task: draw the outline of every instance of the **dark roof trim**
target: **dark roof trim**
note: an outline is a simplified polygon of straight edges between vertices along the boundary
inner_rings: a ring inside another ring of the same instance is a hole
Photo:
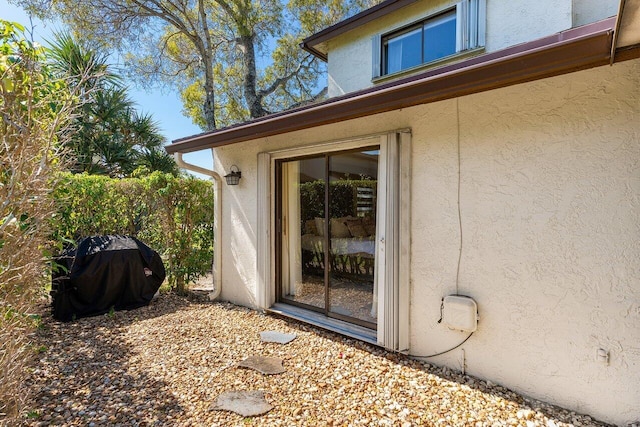
[[[328,55],[313,47],[309,45],[305,44],[304,40],[301,44],[300,42],[300,47],[304,50],[310,53],[318,58],[323,61],[326,62],[328,61]]]
[[[302,41],[300,45],[303,49],[311,53],[321,59],[327,62],[327,54],[314,47],[317,45],[369,22],[391,13],[401,8],[419,1],[420,0],[386,0],[347,19],[339,22],[321,31],[310,36]]]
[[[599,66],[609,63],[612,34],[615,18],[605,20],[566,31],[541,39],[473,58],[410,77],[296,109],[274,114],[230,127],[177,140],[165,147],[167,153],[190,152],[281,134],[422,104],[448,99]],[[622,57],[616,57],[616,61],[640,57],[640,48],[625,51]]]

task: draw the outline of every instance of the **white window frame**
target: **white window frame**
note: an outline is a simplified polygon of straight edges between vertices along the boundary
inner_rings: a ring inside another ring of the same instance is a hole
[[[377,341],[379,345],[394,351],[407,351],[409,347],[409,309],[410,283],[409,279],[410,257],[410,196],[411,134],[409,130],[400,130],[297,148],[258,153],[257,275],[258,279],[257,304],[260,308],[267,310],[276,303],[276,279],[275,275],[276,251],[275,197],[277,184],[275,179],[276,161],[302,156],[354,149],[376,145],[380,145],[379,182],[386,184],[378,186],[376,265],[375,277],[378,303]]]
[[[375,35],[372,39],[372,62],[373,66],[372,73],[372,79],[382,78],[400,74],[454,58],[468,51],[484,47],[485,43],[486,23],[486,0],[463,0],[450,7],[445,8],[412,23],[385,33]],[[383,51],[384,47],[382,42],[384,38],[392,37],[396,34],[400,35],[409,28],[424,24],[431,20],[438,19],[441,15],[455,9],[456,16],[456,53],[446,57],[423,63],[419,65],[392,73],[383,74],[384,68],[382,62],[384,58]]]

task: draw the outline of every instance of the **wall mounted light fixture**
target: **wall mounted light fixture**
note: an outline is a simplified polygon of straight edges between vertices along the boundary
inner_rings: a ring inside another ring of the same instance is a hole
[[[232,165],[230,169],[230,173],[224,176],[228,185],[238,185],[242,174],[241,173],[236,165]]]

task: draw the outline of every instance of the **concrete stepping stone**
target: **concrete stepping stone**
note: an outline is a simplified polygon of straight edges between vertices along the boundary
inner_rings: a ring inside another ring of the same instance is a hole
[[[291,334],[274,331],[266,331],[260,333],[260,337],[262,342],[271,342],[275,343],[286,344],[294,340],[298,336],[295,334]]]
[[[272,357],[256,356],[250,356],[238,364],[239,367],[243,367],[253,369],[263,374],[272,375],[278,374],[282,373],[286,371],[282,365],[283,360],[279,358]]]
[[[231,390],[220,394],[210,409],[215,410],[221,410],[234,412],[244,417],[249,417],[261,415],[273,409],[273,406],[266,401],[264,391],[243,391]]]

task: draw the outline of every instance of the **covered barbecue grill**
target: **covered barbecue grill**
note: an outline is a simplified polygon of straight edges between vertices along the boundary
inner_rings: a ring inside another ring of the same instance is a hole
[[[58,268],[52,279],[52,308],[54,319],[68,321],[76,318],[96,315],[115,310],[128,310],[148,305],[161,285],[166,275],[164,266],[159,254],[134,237],[117,235],[85,237],[77,247],[66,250],[55,261],[64,268]]]

